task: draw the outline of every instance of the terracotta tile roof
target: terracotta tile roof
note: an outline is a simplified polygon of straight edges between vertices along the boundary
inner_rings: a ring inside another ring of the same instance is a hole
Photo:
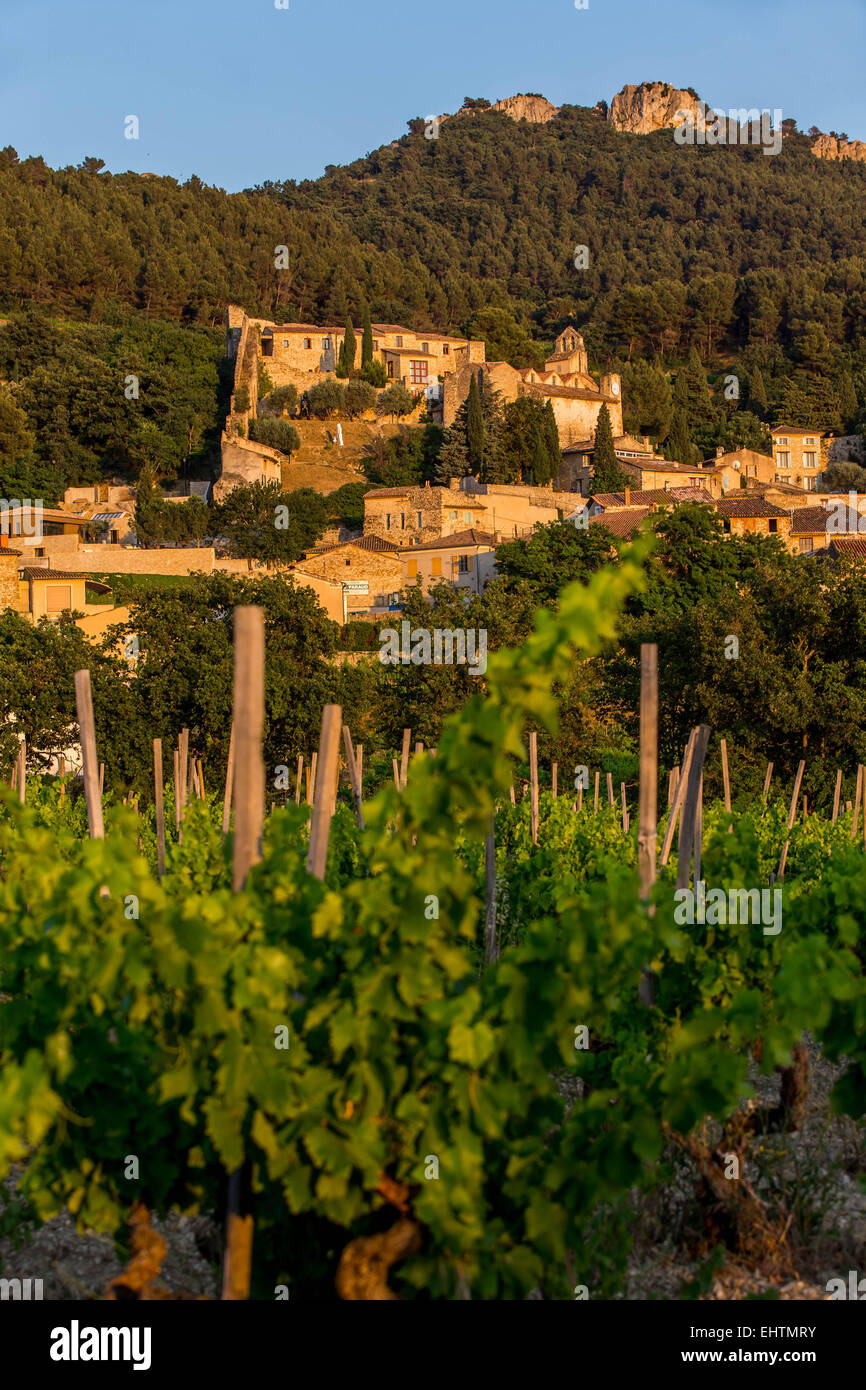
[[[630,508],[617,511],[612,511],[590,518],[590,525],[602,525],[616,536],[625,537],[630,535],[637,531],[645,519],[652,514],[649,508]]]
[[[735,498],[719,500],[715,504],[716,508],[721,517],[752,518],[777,518],[789,516],[789,512],[761,498]]]
[[[364,494],[364,498],[373,497],[397,497],[408,496],[413,490],[413,485],[407,485],[396,487],[379,487],[371,490]]]
[[[774,435],[782,433],[800,436],[813,436],[817,438],[823,438],[823,432],[816,427],[801,427],[785,424],[781,424],[771,429],[771,434]]]
[[[35,580],[53,581],[58,580],[85,580],[88,587],[92,587],[104,592],[110,592],[110,586],[100,581],[93,579],[85,572],[70,572],[34,566],[23,565],[18,567],[22,577],[30,581]]]
[[[692,501],[711,504],[714,500],[711,494],[705,489],[697,487],[679,487],[668,489],[630,489],[629,506],[648,506],[653,503],[663,505],[675,502],[687,502]],[[607,493],[605,494],[591,494],[591,499],[599,503],[606,508],[621,508],[626,506],[624,493]]]
[[[372,552],[399,552],[401,547],[376,535],[365,535],[360,537],[317,548],[308,553],[306,558],[310,558],[328,553],[341,548],[353,547]]]
[[[480,545],[495,546],[498,542],[493,534],[473,528],[470,528],[459,532],[413,546],[404,547],[401,554],[410,556],[417,551],[425,550],[446,549],[464,546]]]
[[[796,509],[793,514],[791,530],[792,534],[826,532],[828,520],[831,514],[824,506],[816,505]]]
[[[22,556],[23,552],[7,547],[0,546],[0,556],[5,555],[17,557]]]
[[[866,537],[842,537],[833,539],[828,548],[831,553],[861,559],[866,559]]]

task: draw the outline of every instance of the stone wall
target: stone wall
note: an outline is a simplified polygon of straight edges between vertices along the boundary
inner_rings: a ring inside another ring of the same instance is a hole
[[[12,609],[20,612],[18,571],[19,557],[13,554],[4,554],[0,547],[0,610]]]
[[[212,496],[215,502],[220,501],[237,486],[246,486],[257,481],[281,483],[282,457],[279,452],[269,447],[226,432],[221,439],[221,474],[214,484]]]
[[[101,544],[81,547],[76,551],[63,555],[63,570],[78,573],[181,575],[196,573],[211,574],[215,568],[213,547],[165,549],[140,549],[119,545]]]
[[[346,545],[319,555],[308,555],[292,571],[298,584],[303,584],[307,576],[341,585],[345,583],[368,583],[368,593],[346,593],[347,612],[364,611],[372,607],[388,606],[388,596],[402,588],[402,567],[399,554],[378,553]]]

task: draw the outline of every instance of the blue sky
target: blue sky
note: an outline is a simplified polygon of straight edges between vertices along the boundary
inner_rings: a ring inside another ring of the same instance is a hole
[[[276,9],[275,0],[0,0],[0,143],[59,167],[98,154],[114,173],[129,169],[201,179],[233,191],[270,179],[317,177],[327,163],[343,164],[404,133],[410,117],[457,110],[466,95],[495,99],[523,91],[541,92],[553,102],[589,105],[612,96],[624,83],[655,79],[695,88],[712,106],[779,108],[806,129],[813,125],[866,140],[866,0],[589,0],[589,9],[577,11],[573,0],[436,0],[428,6],[378,5],[372,0],[290,0],[288,9]],[[140,140],[124,139],[124,118],[139,116]]]

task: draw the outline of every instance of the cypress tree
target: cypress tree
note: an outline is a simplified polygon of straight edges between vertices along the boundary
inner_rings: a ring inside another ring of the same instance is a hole
[[[552,401],[548,398],[544,410],[544,425],[547,451],[549,462],[549,477],[555,479],[562,467],[562,450]]]
[[[615,492],[620,491],[630,482],[629,476],[622,470],[616,457],[610,416],[607,406],[602,405],[598,418],[595,434],[592,487],[595,493]]]
[[[351,320],[347,319],[344,339],[341,345],[338,362],[338,367],[342,376],[349,376],[354,369],[356,354],[356,338]]]
[[[477,376],[473,373],[470,383],[467,412],[467,452],[470,469],[477,474],[483,466],[484,458],[485,431]]]
[[[749,377],[749,403],[753,411],[765,420],[768,412],[768,400],[764,380],[760,368],[756,367]]]
[[[695,461],[696,451],[692,443],[688,427],[686,413],[683,407],[679,406],[675,409],[670,433],[666,442],[665,451],[667,459],[672,462],[676,461],[690,467]]]
[[[363,372],[370,366],[373,360],[373,336],[369,306],[365,303],[363,317],[363,328],[361,365]]]

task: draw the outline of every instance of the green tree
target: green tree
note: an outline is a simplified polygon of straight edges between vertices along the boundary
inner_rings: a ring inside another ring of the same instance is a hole
[[[621,467],[616,456],[609,411],[606,405],[602,405],[598,416],[594,439],[592,485],[593,493],[608,493],[621,491],[630,482],[630,478]]]
[[[485,454],[484,424],[477,378],[473,373],[470,381],[467,410],[467,460],[471,471],[478,476],[484,468]]]
[[[383,391],[378,399],[377,408],[379,415],[388,415],[394,418],[410,414],[414,409],[417,403],[416,399],[408,389],[400,383],[395,383]]]
[[[373,334],[369,306],[365,302],[363,314],[363,329],[361,366],[363,372],[367,372],[373,361]]]
[[[357,348],[355,332],[351,320],[347,319],[344,337],[340,347],[338,356],[337,375],[344,378],[350,376],[354,369]]]
[[[250,421],[250,439],[275,449],[289,456],[300,448],[300,436],[296,428],[285,419],[268,416],[263,416]]]

